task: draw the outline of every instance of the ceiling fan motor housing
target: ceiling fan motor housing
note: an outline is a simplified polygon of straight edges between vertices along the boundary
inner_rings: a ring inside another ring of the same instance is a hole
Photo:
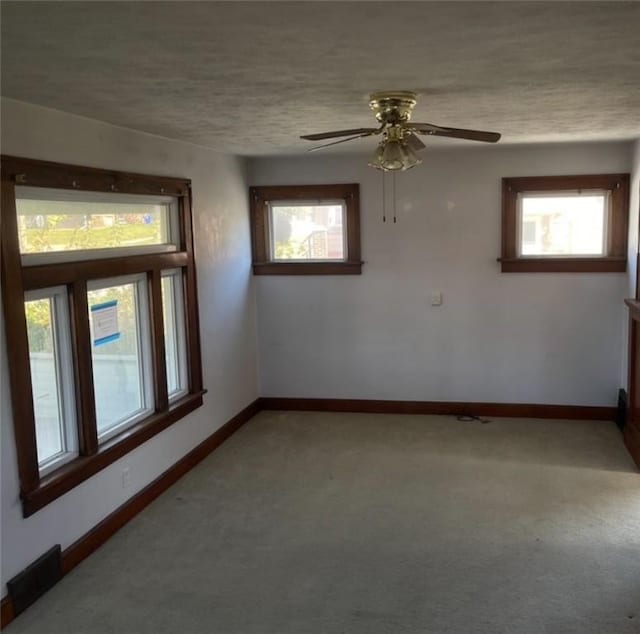
[[[416,94],[408,91],[387,91],[370,94],[370,108],[374,111],[376,119],[381,123],[392,125],[409,120],[413,109],[416,104]]]

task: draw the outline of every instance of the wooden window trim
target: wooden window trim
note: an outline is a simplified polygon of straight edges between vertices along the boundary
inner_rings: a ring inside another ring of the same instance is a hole
[[[40,479],[38,487],[27,493],[21,495],[24,516],[28,517],[73,488],[111,464],[202,405],[204,392],[189,394],[171,405],[166,411],[157,413],[129,428],[100,446],[93,455],[79,457]]]
[[[250,212],[253,264],[253,274],[258,275],[360,275],[362,271],[360,236],[360,202],[358,184],[330,184],[326,185],[298,185],[251,187],[249,192],[250,200]],[[346,208],[346,227],[347,257],[344,261],[277,262],[269,259],[269,235],[268,202],[278,200],[344,200]]]
[[[499,259],[502,272],[567,272],[597,272],[608,273],[625,272],[627,264],[627,242],[630,174],[598,174],[591,175],[551,176],[502,178],[502,253]],[[517,256],[517,197],[520,192],[534,191],[586,190],[595,189],[609,190],[611,194],[611,218],[608,255],[604,257],[527,257]]]
[[[29,516],[134,449],[203,404],[203,389],[191,203],[191,183],[189,179],[160,177],[47,162],[3,155],[1,160],[2,224],[1,246],[3,299],[8,360],[12,370],[10,374],[13,415],[23,515]],[[179,243],[177,252],[58,263],[23,267],[19,247],[15,195],[16,185],[89,191],[177,196],[179,203]],[[147,276],[154,384],[155,412],[99,446],[97,439],[87,301],[87,281],[144,272]],[[40,475],[38,465],[28,343],[24,305],[24,291],[62,285],[68,289],[79,448],[79,456],[47,475]],[[189,385],[187,394],[175,402],[168,404],[160,276],[162,269],[182,269]]]

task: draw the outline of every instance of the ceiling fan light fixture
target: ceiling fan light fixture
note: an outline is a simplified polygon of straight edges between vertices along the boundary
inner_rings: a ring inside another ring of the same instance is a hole
[[[403,160],[403,170],[407,170],[412,168],[422,163],[422,161],[417,155],[413,149],[406,143],[402,143],[402,148],[404,157]]]
[[[418,165],[422,162],[413,150],[405,142],[398,140],[386,140],[379,144],[369,161],[368,166],[385,171],[404,171]]]
[[[384,146],[382,154],[382,168],[389,171],[396,171],[405,169],[405,153],[401,141],[397,140],[388,140]]]
[[[376,148],[373,154],[370,158],[368,162],[368,166],[381,170],[385,169],[383,165],[384,142],[381,142]]]

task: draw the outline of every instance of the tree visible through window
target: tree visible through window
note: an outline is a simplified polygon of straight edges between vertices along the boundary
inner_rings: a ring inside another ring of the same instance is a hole
[[[16,193],[16,204],[20,250],[23,254],[117,248],[122,247],[144,247],[166,244],[169,240],[171,207],[175,204],[170,198],[140,196],[134,197],[115,194],[93,196],[96,200],[81,199],[77,191],[46,190],[30,187],[18,187]]]

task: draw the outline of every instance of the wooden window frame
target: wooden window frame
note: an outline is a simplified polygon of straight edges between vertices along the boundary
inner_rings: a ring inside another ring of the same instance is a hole
[[[360,209],[358,184],[328,184],[324,185],[298,185],[251,187],[249,193],[253,264],[253,274],[258,275],[360,275],[362,267],[360,237]],[[305,262],[298,261],[288,262],[269,259],[269,202],[285,200],[297,201],[304,200],[344,200],[346,209],[346,238],[347,254],[345,260],[337,261],[313,261]]]
[[[500,259],[502,272],[597,272],[608,273],[625,272],[627,264],[627,242],[630,174],[591,174],[585,175],[526,177],[502,178],[502,253]],[[611,214],[610,218],[608,255],[600,257],[536,257],[518,256],[517,233],[517,199],[519,193],[537,191],[573,191],[590,189],[607,190],[611,192]]]
[[[152,176],[55,163],[3,155],[1,161],[2,228],[1,245],[3,299],[14,425],[23,516],[28,517],[202,405],[203,393],[197,291],[191,205],[191,181],[187,179]],[[19,246],[15,191],[16,185],[86,191],[173,196],[178,198],[179,236],[176,252],[139,255],[28,266],[23,266]],[[99,445],[97,435],[87,294],[87,283],[92,280],[146,273],[148,286],[155,412]],[[68,290],[79,456],[50,473],[41,476],[38,463],[28,341],[24,305],[25,291],[64,285]],[[161,272],[167,269],[182,269],[183,276],[188,376],[188,393],[170,404],[167,392],[161,286]]]

